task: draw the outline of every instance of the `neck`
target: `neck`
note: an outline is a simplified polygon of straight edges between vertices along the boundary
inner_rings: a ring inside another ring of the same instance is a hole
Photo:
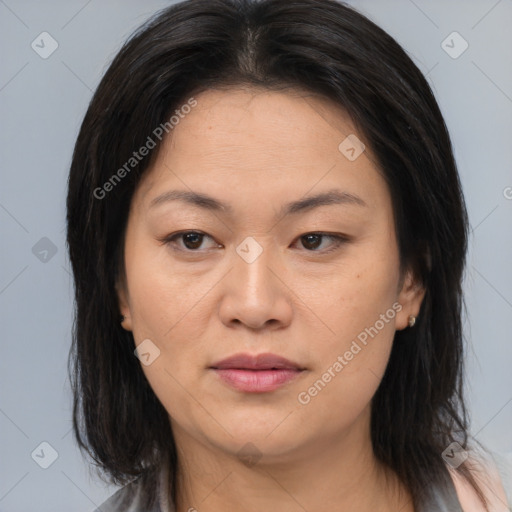
[[[259,512],[263,510],[278,510],[282,512],[298,512],[324,510],[360,512],[386,512],[390,511],[413,512],[411,497],[393,472],[379,463],[373,453],[369,431],[369,411],[350,431],[315,441],[291,454],[274,458],[264,456],[258,461],[242,461],[236,454],[198,442],[174,424],[173,430],[178,451],[178,494],[175,498],[176,512],[223,512],[227,510],[243,510],[249,512]]]

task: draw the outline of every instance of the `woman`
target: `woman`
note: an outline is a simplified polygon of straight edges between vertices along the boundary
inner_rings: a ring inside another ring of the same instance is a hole
[[[123,47],[107,71],[92,100],[78,136],[70,173],[68,199],[68,243],[76,287],[76,316],[73,351],[74,427],[77,440],[115,484],[126,484],[100,510],[178,511],[271,510],[433,511],[508,510],[499,475],[468,438],[466,411],[462,394],[461,282],[467,243],[467,217],[449,137],[440,110],[424,77],[395,41],[361,14],[333,0],[188,1],[167,8],[142,27]]]

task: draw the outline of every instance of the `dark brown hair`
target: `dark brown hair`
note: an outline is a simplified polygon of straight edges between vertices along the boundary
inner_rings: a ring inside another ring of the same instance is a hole
[[[80,448],[86,450],[114,483],[123,484],[137,477],[150,504],[160,466],[169,459],[172,476],[176,478],[177,458],[167,412],[152,391],[134,354],[133,335],[120,326],[115,281],[122,273],[123,239],[131,198],[141,177],[151,164],[150,157],[139,161],[102,199],[95,194],[169,116],[191,96],[210,88],[247,85],[273,89],[292,87],[319,94],[344,108],[353,120],[387,182],[393,202],[401,266],[413,268],[427,290],[415,328],[397,331],[387,369],[372,402],[371,436],[376,457],[395,471],[411,492],[416,506],[421,502],[423,490],[449,477],[441,453],[453,440],[468,448],[468,421],[462,393],[463,350],[461,316],[463,305],[461,284],[465,262],[468,221],[449,135],[437,102],[424,76],[396,41],[374,23],[350,7],[332,0],[189,0],[164,9],[142,26],[124,45],[107,70],[90,103],[77,139],[70,172],[67,202],[67,240],[76,288],[76,314],[69,368],[74,394],[74,432]],[[457,468],[484,499],[466,463]]]

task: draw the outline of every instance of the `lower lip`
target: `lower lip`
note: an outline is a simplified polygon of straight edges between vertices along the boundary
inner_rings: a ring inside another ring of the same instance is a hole
[[[214,369],[221,379],[228,384],[239,391],[255,393],[268,392],[275,390],[297,377],[301,372],[300,370],[288,369],[266,370],[223,369]]]

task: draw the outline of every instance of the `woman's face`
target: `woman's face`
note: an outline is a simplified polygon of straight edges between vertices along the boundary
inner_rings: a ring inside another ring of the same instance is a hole
[[[152,167],[144,176],[132,200],[125,239],[125,286],[119,286],[121,313],[127,317],[122,326],[131,331],[140,350],[141,366],[154,392],[168,412],[177,442],[193,442],[234,454],[249,447],[266,460],[282,460],[295,453],[313,453],[323,444],[331,446],[334,437],[368,438],[370,402],[385,371],[395,331],[406,327],[409,314],[417,315],[424,294],[407,272],[401,282],[391,199],[384,179],[354,135],[362,139],[343,110],[327,101],[298,91],[274,92],[252,89],[201,92],[167,137]]]

